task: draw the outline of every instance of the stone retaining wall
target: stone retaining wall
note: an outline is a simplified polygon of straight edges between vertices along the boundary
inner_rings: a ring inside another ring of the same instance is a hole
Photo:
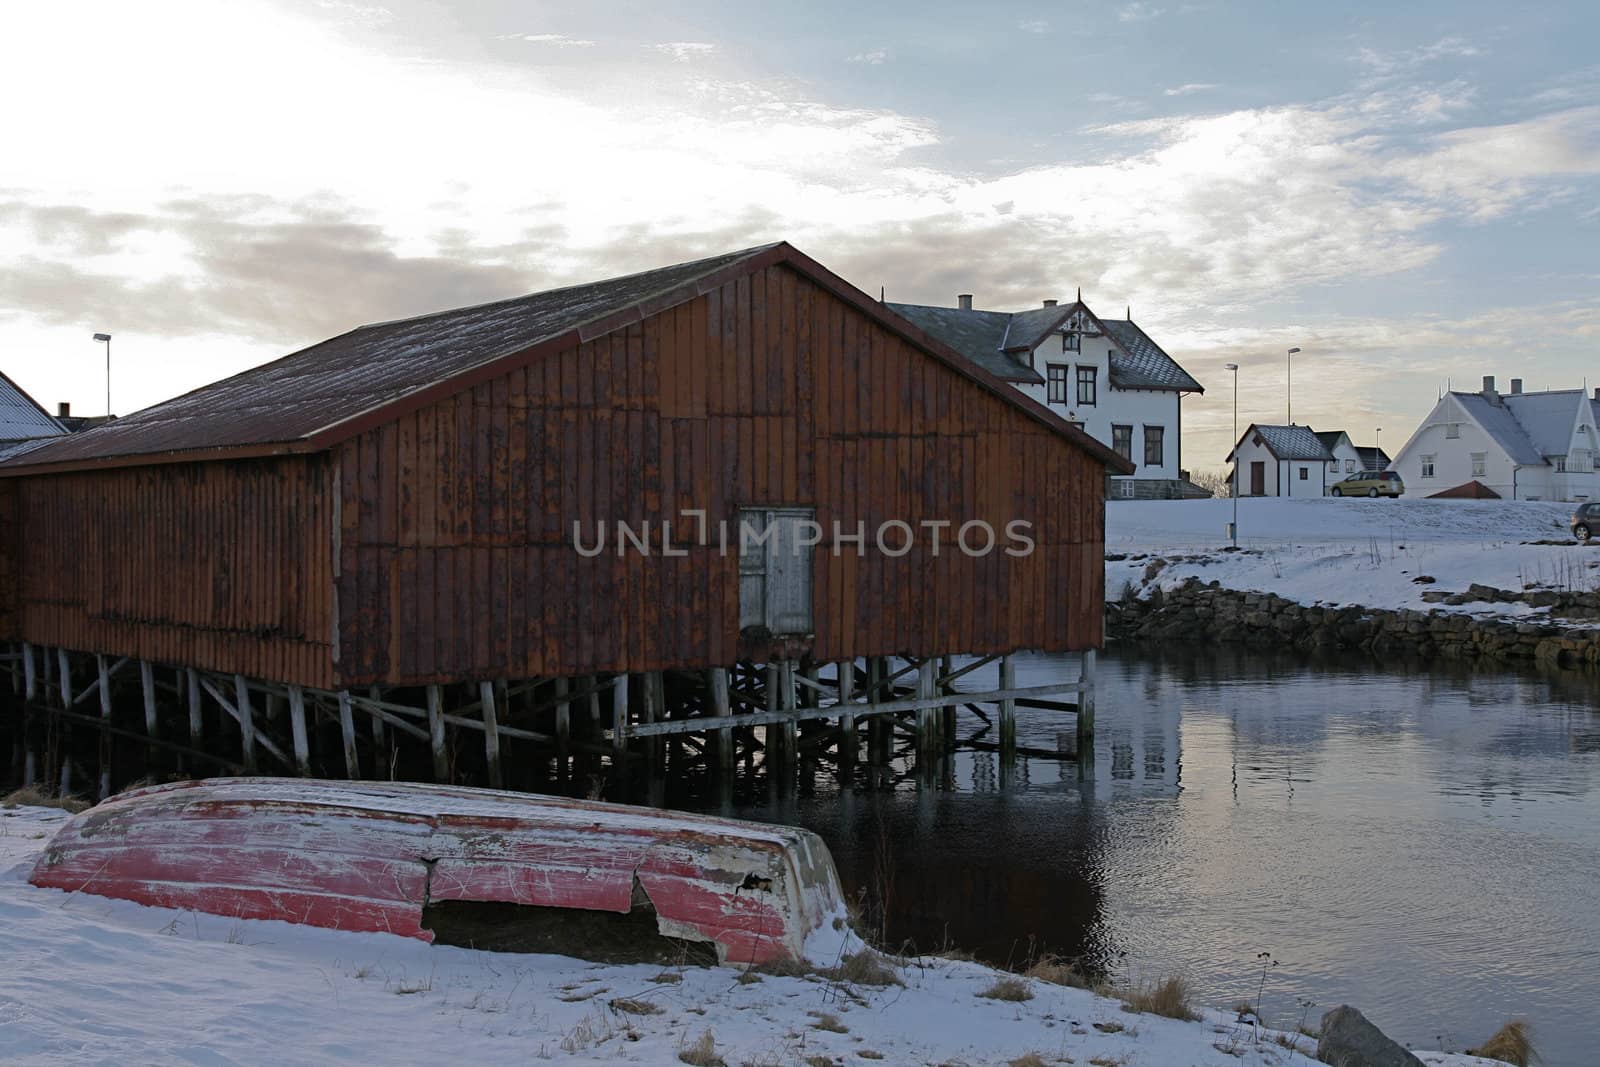
[[[1119,640],[1186,641],[1241,644],[1259,647],[1348,648],[1423,658],[1440,658],[1534,661],[1569,667],[1600,663],[1600,629],[1567,627],[1549,622],[1475,618],[1461,613],[1343,607],[1306,606],[1270,593],[1231,590],[1191,577],[1175,589],[1153,591],[1149,598],[1107,601],[1106,637]]]

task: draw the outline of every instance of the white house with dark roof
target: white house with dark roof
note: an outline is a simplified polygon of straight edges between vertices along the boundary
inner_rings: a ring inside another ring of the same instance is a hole
[[[1600,388],[1592,396],[1578,389],[1524,392],[1521,379],[1511,379],[1511,392],[1499,394],[1493,376],[1484,376],[1481,392],[1446,392],[1395,457],[1393,468],[1401,474],[1409,495],[1428,496],[1475,481],[1501,497],[1512,499],[1568,501],[1600,500],[1600,473],[1596,469],[1596,457],[1600,455]]]
[[[1337,459],[1317,433],[1307,426],[1251,424],[1224,460],[1230,464],[1237,464],[1237,475],[1230,470],[1230,484],[1237,484],[1239,496],[1319,497],[1326,495],[1327,488],[1344,475],[1334,477],[1330,472]],[[1349,440],[1339,431],[1346,444]]]
[[[67,430],[30,396],[5,375],[0,372],[0,459],[17,454],[47,439],[65,434]]]
[[[1111,447],[1137,467],[1133,476],[1111,478],[1108,498],[1168,498],[1200,494],[1182,475],[1181,400],[1186,393],[1203,393],[1203,387],[1130,319],[1101,319],[1080,300],[1063,305],[1047,300],[1041,307],[1015,313],[973,309],[971,296],[962,294],[956,307],[887,303],[888,308]]]

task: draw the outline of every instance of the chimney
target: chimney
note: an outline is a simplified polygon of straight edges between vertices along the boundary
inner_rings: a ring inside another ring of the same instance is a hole
[[[1043,307],[1048,308],[1057,306],[1058,301],[1055,299],[1045,299],[1043,302]]]
[[[70,417],[70,402],[58,402],[58,417],[62,418],[66,418]]]
[[[1486,397],[1492,399],[1496,398],[1495,379],[1494,375],[1485,375],[1482,379],[1482,394]]]
[[[1594,390],[1594,399],[1596,402],[1600,402],[1600,387],[1596,387]]]
[[[958,308],[962,310],[972,311],[972,304],[973,296],[969,292],[968,294],[958,294]]]
[[[1518,395],[1522,393],[1523,389],[1523,380],[1519,378],[1514,378],[1510,380],[1510,389],[1512,395]]]

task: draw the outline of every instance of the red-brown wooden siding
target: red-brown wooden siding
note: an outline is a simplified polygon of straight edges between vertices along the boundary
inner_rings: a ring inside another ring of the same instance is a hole
[[[0,482],[0,512],[7,494],[15,495],[16,532],[7,551],[17,570],[14,621],[4,632],[39,645],[98,652],[315,686],[333,684],[331,546],[333,528],[326,456],[190,463],[16,478]]]
[[[865,521],[869,533],[887,519],[952,521],[938,558],[919,527],[917,549],[898,558],[819,546],[815,559],[815,657],[1077,649],[1100,644],[1103,591],[1103,467],[1093,457],[1022,411],[933,359],[799,274],[781,265],[760,270],[627,327],[533,362],[350,439],[332,451],[341,495],[338,573],[339,682],[350,685],[724,665],[761,651],[739,644],[737,558],[697,544],[677,511],[704,507],[713,525],[748,505],[813,505],[825,530]],[[658,539],[661,519],[674,519],[674,540],[686,556],[580,556],[571,545],[575,519],[592,544],[596,521],[650,521]],[[999,532],[1014,518],[1032,523],[1033,555],[968,558],[947,543],[955,525],[985,519]]]

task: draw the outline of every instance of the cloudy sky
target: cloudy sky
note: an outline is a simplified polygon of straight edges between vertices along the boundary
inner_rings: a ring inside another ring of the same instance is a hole
[[[1295,420],[1398,446],[1446,384],[1520,375],[1532,389],[1600,383],[1600,61],[1600,13],[1585,3],[1297,4],[1157,1],[1117,4],[599,3],[409,0],[157,0],[139,4],[66,1],[8,6],[0,39],[0,367],[50,407],[67,399],[78,414],[104,411],[104,369],[92,331],[114,333],[113,407],[122,414],[361,323],[485,300],[786,238],[866,290],[903,301],[950,304],[970,290],[980,306],[1011,309],[1081,291],[1104,314],[1125,309],[1209,388],[1185,404],[1185,464],[1218,469],[1232,426],[1229,361],[1240,362],[1240,420],[1282,421],[1285,349],[1295,345]]]

